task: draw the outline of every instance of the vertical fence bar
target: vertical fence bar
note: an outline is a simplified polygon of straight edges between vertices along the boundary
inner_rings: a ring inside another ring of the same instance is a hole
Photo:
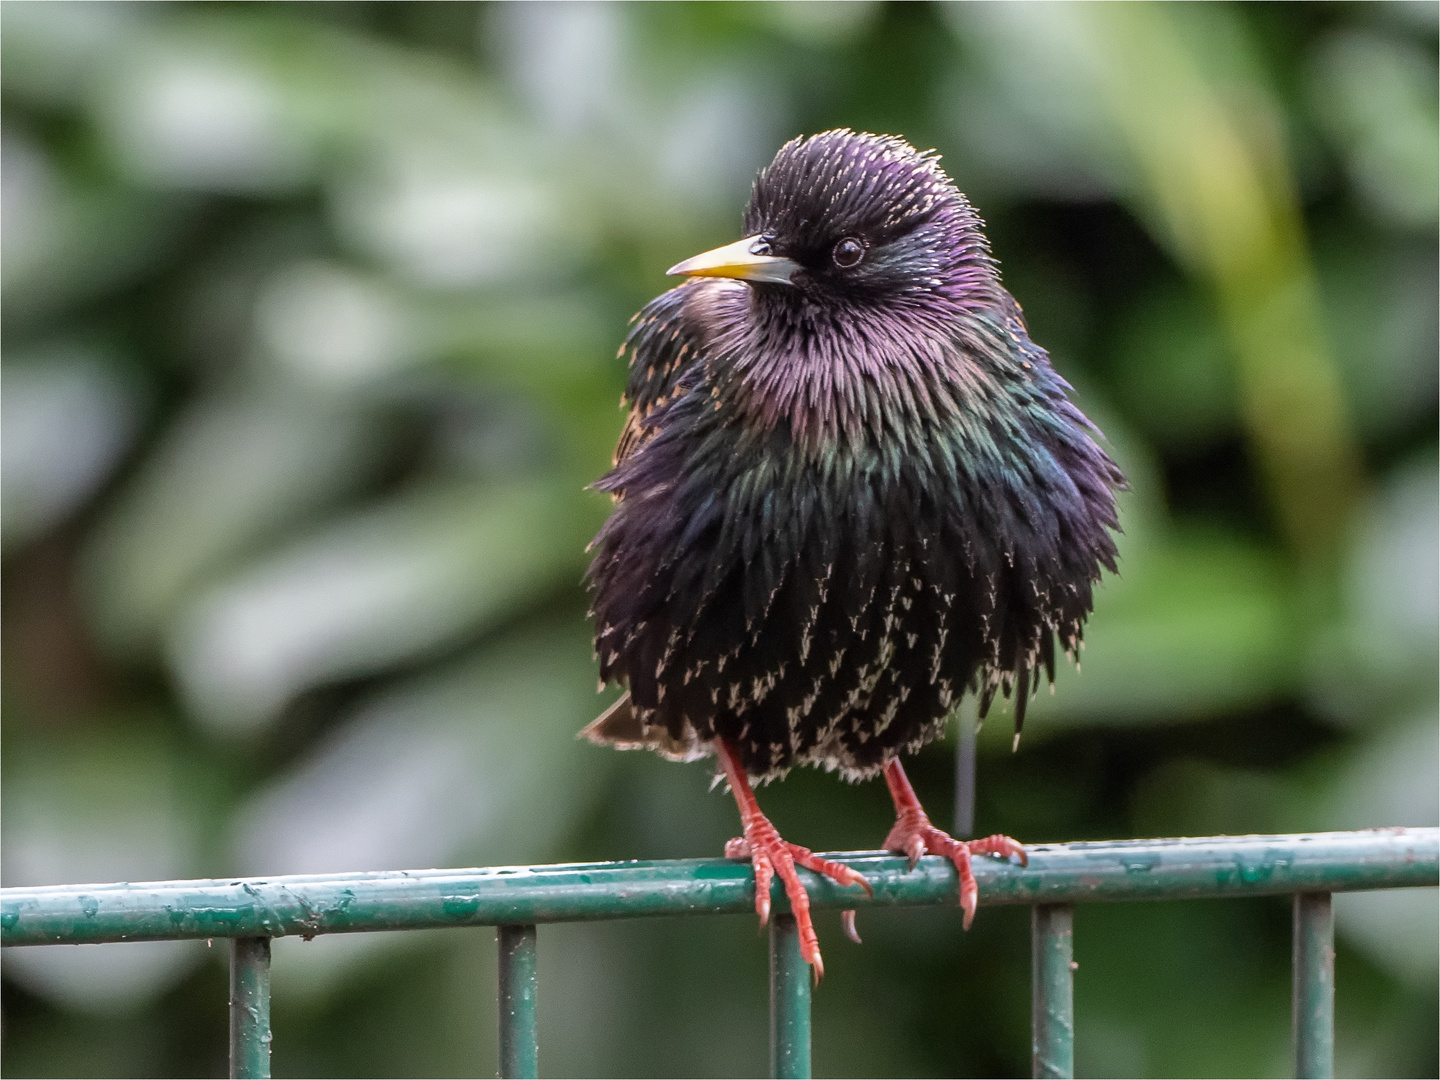
[[[232,1078],[269,1078],[271,1034],[270,1013],[270,971],[271,949],[270,939],[265,937],[243,937],[230,940],[229,1005],[229,1028],[230,1040],[229,1073]]]
[[[1065,904],[1041,905],[1032,907],[1032,1078],[1069,1078],[1074,1076],[1073,974],[1073,906]]]
[[[801,957],[797,922],[792,914],[775,914],[770,922],[770,1019],[771,1075],[776,1078],[809,1078],[811,1074],[811,968]]]
[[[538,1078],[538,1034],[536,1016],[537,976],[537,933],[535,925],[502,925],[496,929],[499,952],[499,1075],[503,1078]]]
[[[1334,926],[1331,893],[1295,893],[1293,903],[1292,953],[1293,966],[1292,1017],[1296,1078],[1329,1078],[1334,1076]]]
[[[977,720],[969,707],[963,709],[959,717],[956,762],[955,790],[954,837],[961,839],[972,837],[974,829],[976,790]]]

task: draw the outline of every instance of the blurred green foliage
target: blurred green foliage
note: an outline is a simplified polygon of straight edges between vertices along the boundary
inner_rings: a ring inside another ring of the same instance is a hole
[[[606,500],[583,488],[608,466],[624,372],[614,355],[630,313],[667,285],[662,268],[735,235],[750,177],[790,135],[846,124],[933,145],[985,217],[1009,287],[1129,473],[1122,574],[1101,588],[1083,662],[1038,702],[1018,755],[999,721],[982,734],[977,828],[1035,840],[1437,824],[1437,8],[1432,2],[1349,5],[514,4],[52,4],[5,0],[3,17],[3,881],[15,884],[715,854],[735,829],[733,808],[701,770],[577,744],[572,733],[599,710],[580,575]],[[1077,915],[1077,1060],[1084,1075],[1283,1075],[1288,1068],[1288,907],[1261,901],[1082,908]],[[764,1069],[766,959],[751,918],[546,928],[542,936],[542,1069],[557,1075],[747,1075]],[[829,975],[815,998],[815,1064],[820,1075],[1020,1075],[1028,1062],[1026,915],[994,909],[963,935],[954,911],[873,912],[856,949],[823,923]],[[276,943],[276,1075],[462,1075],[489,1072],[495,1057],[492,937],[482,930]],[[186,943],[6,951],[2,1067],[8,1075],[220,1075],[225,1045],[221,951]],[[1340,898],[1337,1049],[1343,1075],[1436,1075],[1437,898],[1426,892]],[[786,835],[820,850],[873,847],[889,827],[884,791],[799,772],[760,796]],[[934,746],[912,770],[927,805],[943,820],[951,800],[951,756]]]

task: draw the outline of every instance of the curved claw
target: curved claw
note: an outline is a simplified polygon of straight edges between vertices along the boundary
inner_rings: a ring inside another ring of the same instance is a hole
[[[852,910],[845,910],[841,912],[841,928],[849,940],[857,944],[863,944],[856,926],[856,912]]]
[[[912,870],[920,855],[926,853],[948,857],[955,866],[959,879],[959,900],[963,913],[963,927],[968,930],[974,919],[978,903],[978,888],[971,864],[973,855],[983,854],[1018,858],[1023,866],[1029,863],[1023,846],[1011,838],[998,834],[976,841],[957,841],[942,831],[933,827],[923,815],[912,816],[903,815],[887,840],[887,848],[909,856]]]
[[[904,853],[908,855],[908,869],[913,872],[919,860],[926,852],[926,846],[924,841],[918,834],[911,837]]]
[[[967,845],[972,853],[996,855],[1007,858],[1016,857],[1022,866],[1028,866],[1028,856],[1023,846],[1013,839],[1002,834],[995,834],[980,840],[970,841]]]
[[[762,853],[751,855],[755,881],[756,897],[756,908],[761,928],[767,925],[771,911],[771,884],[775,871],[772,861]]]
[[[949,857],[957,869],[959,880],[959,901],[964,913],[963,926],[968,929],[973,920],[978,902],[978,890],[971,865],[971,854],[992,854],[1004,857],[1018,856],[1023,866],[1029,863],[1025,851],[1017,841],[999,834],[973,841],[959,841],[933,826],[924,811],[898,759],[891,759],[885,767],[886,781],[896,808],[897,819],[885,842],[886,849],[909,857],[912,871],[923,852]]]
[[[959,894],[959,901],[963,912],[962,929],[968,931],[973,921],[978,905],[978,889],[971,866],[970,852],[967,845],[952,841],[955,845],[955,849],[951,854],[952,861],[956,867],[960,879]]]

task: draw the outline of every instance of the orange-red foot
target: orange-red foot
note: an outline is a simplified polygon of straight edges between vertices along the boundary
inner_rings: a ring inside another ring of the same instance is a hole
[[[830,878],[842,885],[857,885],[873,896],[873,891],[862,875],[849,867],[817,856],[808,849],[786,842],[760,810],[738,754],[724,740],[716,740],[717,751],[740,810],[744,835],[727,842],[725,853],[729,858],[749,858],[754,868],[757,912],[762,926],[767,924],[771,909],[771,883],[777,875],[781,880],[797,923],[802,958],[811,965],[816,982],[824,975],[823,963],[810,914],[809,898],[796,872],[797,864]]]
[[[908,856],[912,870],[920,856],[928,853],[948,857],[956,867],[960,884],[960,905],[963,911],[963,927],[968,930],[973,920],[978,902],[978,890],[971,865],[971,855],[980,854],[1018,857],[1023,866],[1028,861],[1023,846],[1011,838],[998,834],[978,840],[959,841],[931,825],[897,758],[886,766],[885,777],[897,811],[897,821],[884,842],[885,849]]]

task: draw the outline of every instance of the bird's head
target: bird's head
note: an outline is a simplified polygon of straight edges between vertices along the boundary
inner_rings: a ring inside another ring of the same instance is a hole
[[[788,141],[757,177],[744,221],[745,238],[675,265],[667,272],[673,275],[727,277],[775,287],[776,294],[839,297],[858,301],[921,293],[937,293],[967,286],[984,288],[997,279],[977,214],[940,166],[936,154],[918,152],[903,139],[839,129]]]

